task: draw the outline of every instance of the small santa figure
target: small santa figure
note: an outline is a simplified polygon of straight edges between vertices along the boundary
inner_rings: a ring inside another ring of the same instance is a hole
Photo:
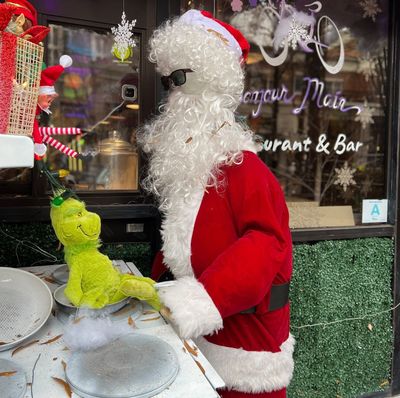
[[[37,107],[32,136],[34,143],[34,154],[36,160],[39,160],[43,158],[46,152],[47,148],[43,141],[43,135],[40,130],[39,125],[39,120],[42,110],[48,114],[51,114],[50,107],[54,99],[58,97],[54,85],[57,80],[64,71],[64,69],[72,65],[72,60],[70,56],[66,55],[62,55],[59,60],[59,65],[55,65],[44,69],[41,73],[41,78],[38,99]]]
[[[284,398],[293,373],[293,358],[294,340],[289,331],[289,312],[288,293],[292,270],[292,244],[288,221],[288,211],[280,185],[269,169],[257,156],[253,133],[244,125],[236,122],[234,112],[239,105],[244,86],[243,66],[249,50],[249,45],[241,33],[228,24],[213,18],[210,13],[190,10],[174,21],[169,21],[155,32],[150,41],[150,60],[156,63],[164,86],[170,93],[158,116],[144,128],[139,138],[143,150],[149,154],[149,173],[143,184],[159,199],[159,207],[163,214],[162,231],[163,245],[153,267],[153,279],[161,279],[169,270],[173,275],[176,282],[159,290],[160,298],[182,338],[192,338],[226,383],[226,388],[219,392],[222,397]]]

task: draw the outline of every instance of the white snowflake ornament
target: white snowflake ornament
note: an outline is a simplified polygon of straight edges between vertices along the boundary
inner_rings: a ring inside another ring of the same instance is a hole
[[[354,177],[354,173],[356,172],[356,169],[348,167],[348,162],[347,162],[346,160],[342,168],[335,168],[336,178],[334,182],[335,185],[340,185],[343,189],[344,192],[346,192],[348,187],[352,185],[356,185],[356,182],[353,177]]]
[[[379,6],[377,0],[360,0],[359,4],[363,10],[363,18],[371,18],[374,23],[375,23],[377,14],[381,13],[382,11]]]
[[[303,41],[307,42],[307,41],[311,40],[311,38],[308,33],[308,26],[298,21],[294,18],[293,18],[289,28],[289,30],[288,34],[286,38],[289,45],[290,45],[293,50],[297,49],[298,42]],[[284,47],[284,42],[280,45]]]
[[[371,78],[376,76],[377,74],[376,65],[376,61],[367,54],[367,56],[359,60],[358,69],[358,73],[359,73],[363,74],[364,78],[367,83]]]
[[[111,31],[114,36],[114,44],[112,48],[113,55],[117,57],[121,62],[125,62],[128,58],[132,56],[132,48],[137,46],[133,38],[133,34],[132,30],[136,24],[136,20],[131,21],[126,20],[126,15],[124,11],[122,12],[121,23],[116,27],[112,27]]]
[[[363,130],[365,130],[369,125],[374,124],[373,114],[373,110],[374,109],[369,106],[367,101],[365,99],[363,109],[361,113],[355,117],[355,122],[360,122]]]

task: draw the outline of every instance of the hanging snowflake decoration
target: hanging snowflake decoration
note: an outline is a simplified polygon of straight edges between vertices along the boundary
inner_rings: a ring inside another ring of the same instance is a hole
[[[133,32],[131,31],[136,24],[136,19],[129,22],[126,18],[125,12],[123,11],[121,19],[121,23],[116,27],[112,27],[111,31],[114,36],[114,44],[112,48],[112,52],[114,56],[120,60],[120,62],[123,62],[132,56],[132,48],[136,46],[135,40],[133,38]]]
[[[363,74],[366,82],[368,82],[370,78],[375,77],[377,74],[376,65],[376,61],[367,54],[366,58],[361,58],[358,65],[358,73],[359,73]]]
[[[363,109],[361,113],[355,117],[355,122],[360,122],[363,130],[365,130],[369,125],[374,124],[373,113],[373,108],[369,107],[368,103],[365,99]]]
[[[356,182],[353,177],[354,177],[354,173],[356,172],[356,169],[352,168],[349,167],[347,161],[345,161],[344,165],[341,169],[335,168],[336,178],[334,182],[335,185],[340,185],[343,189],[344,192],[346,192],[348,187],[352,185],[356,185]]]
[[[360,0],[359,4],[363,10],[363,18],[371,18],[374,23],[375,23],[377,14],[381,13],[382,11],[379,6],[377,0]]]
[[[309,35],[309,26],[297,20],[293,16],[289,29],[288,34],[286,38],[288,43],[294,51],[296,50],[299,42],[306,42],[311,41],[311,37]],[[285,44],[284,41],[281,43],[281,47],[284,47]]]

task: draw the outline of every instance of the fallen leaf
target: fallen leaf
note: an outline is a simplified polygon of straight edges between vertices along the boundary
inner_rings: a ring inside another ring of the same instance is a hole
[[[198,351],[197,347],[192,348],[186,340],[183,341],[185,347],[189,353],[197,357],[198,356],[198,352],[196,351]]]
[[[75,319],[74,318],[73,324],[78,324],[81,320],[85,318],[85,316],[81,316],[83,317],[79,317]]]
[[[369,326],[367,326],[370,331],[372,331],[373,330],[373,326],[370,322],[368,325]]]
[[[42,276],[41,279],[43,279],[43,280],[52,284],[57,284],[57,283],[53,277],[49,276]]]
[[[61,360],[61,363],[63,367],[65,373],[67,365],[65,361],[63,360]]]
[[[136,327],[135,321],[133,320],[131,316],[129,316],[128,319],[128,325],[133,326],[131,327]]]
[[[154,314],[157,312],[153,310],[147,310],[143,312],[143,315]]]
[[[45,345],[50,344],[56,341],[62,337],[62,334],[61,334],[59,335],[58,335],[52,338],[51,339],[39,344],[40,345]]]
[[[17,373],[17,371],[7,371],[9,372],[5,371],[7,372],[2,372],[0,373],[0,377],[8,377],[13,375]]]
[[[72,391],[70,387],[67,382],[62,379],[52,376],[52,379],[56,381],[57,383],[63,387],[65,391],[69,398],[73,397],[72,396]]]
[[[201,364],[197,361],[195,359],[195,362],[200,369],[203,374],[205,374],[205,370]]]
[[[18,352],[35,344],[39,342],[39,340],[34,340],[24,345],[20,346],[13,351],[12,352],[11,356],[13,356]]]
[[[380,383],[380,387],[382,388],[386,386],[387,385],[389,385],[389,381],[388,380],[384,380]]]
[[[190,143],[193,139],[193,137],[189,137],[185,142],[186,144]]]
[[[141,321],[146,322],[147,321],[151,321],[155,320],[160,319],[160,316],[156,316],[158,317],[149,318],[141,320]]]

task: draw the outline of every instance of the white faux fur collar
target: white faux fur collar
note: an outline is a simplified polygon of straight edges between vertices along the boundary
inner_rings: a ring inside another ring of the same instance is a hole
[[[171,207],[167,212],[163,221],[161,233],[163,240],[163,245],[162,249],[164,257],[164,261],[175,277],[178,278],[185,276],[193,276],[193,272],[191,264],[191,243],[194,226],[196,219],[202,200],[204,192],[203,187],[199,187],[198,191],[193,193],[186,198],[171,198]]]

